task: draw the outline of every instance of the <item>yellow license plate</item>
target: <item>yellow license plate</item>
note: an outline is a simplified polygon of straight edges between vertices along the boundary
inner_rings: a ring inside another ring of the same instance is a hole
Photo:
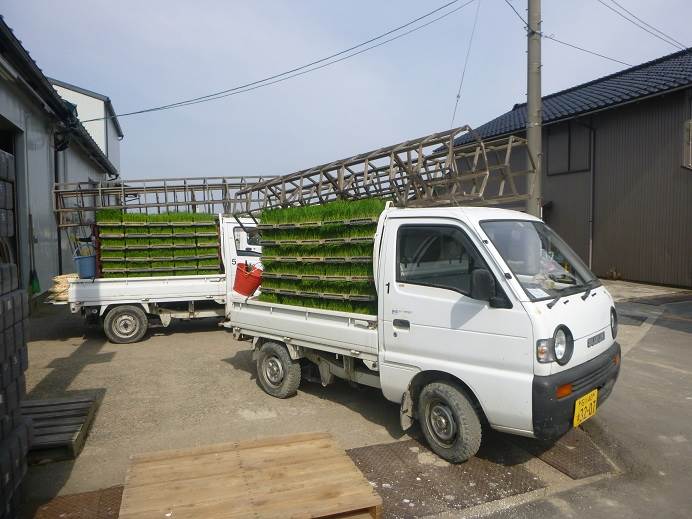
[[[595,389],[575,401],[575,408],[573,420],[573,426],[576,427],[591,417],[595,415],[597,406],[598,393],[598,389]]]

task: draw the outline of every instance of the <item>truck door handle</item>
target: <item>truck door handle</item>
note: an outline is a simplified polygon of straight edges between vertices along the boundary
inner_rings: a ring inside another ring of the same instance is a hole
[[[408,320],[398,319],[394,319],[393,322],[393,327],[408,330],[410,329],[410,323]]]

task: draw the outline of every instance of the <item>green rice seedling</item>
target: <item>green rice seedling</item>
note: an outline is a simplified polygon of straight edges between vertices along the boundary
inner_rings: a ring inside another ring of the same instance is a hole
[[[143,225],[147,223],[148,219],[148,215],[145,213],[139,213],[131,212],[129,213],[125,212],[122,217],[123,225]]]
[[[216,215],[209,213],[193,213],[192,218],[193,216],[193,222],[198,223],[205,223],[216,224]]]
[[[148,223],[153,224],[169,224],[169,213],[149,213],[148,216]]]
[[[195,238],[187,237],[173,237],[173,245],[178,246],[187,246],[194,247],[196,242],[195,243]]]
[[[103,227],[99,226],[98,233],[99,233],[99,237],[104,238],[116,238],[121,237],[125,235],[125,228],[118,226],[115,225]]]
[[[149,249],[149,257],[153,260],[170,260],[174,258],[174,249]]]
[[[191,236],[195,234],[195,227],[189,226],[179,225],[172,228],[174,236],[175,235],[191,235]]]
[[[214,247],[198,247],[197,250],[197,254],[200,256],[214,256],[218,257],[218,248]]]
[[[147,235],[148,233],[148,228],[143,226],[129,226],[131,227],[126,227],[124,228],[125,234],[126,237],[130,235]]]
[[[202,260],[198,260],[198,266],[201,268],[218,268],[219,266],[219,260],[217,259],[200,259]]]
[[[100,255],[103,260],[116,259],[125,260],[125,252],[122,250],[103,250]]]
[[[193,260],[179,260],[175,259],[174,265],[176,269],[183,268],[197,267],[197,261]]]
[[[202,225],[194,227],[194,232],[198,235],[202,235],[209,234],[218,235],[218,230],[216,226],[214,225]]]
[[[111,271],[114,270],[124,270],[127,266],[127,265],[125,261],[121,261],[117,262],[108,262],[108,266],[104,266],[104,270],[107,269]]]
[[[135,237],[137,238],[126,238],[125,243],[128,248],[145,248],[149,246],[149,239],[147,238]]]
[[[218,238],[214,237],[196,237],[196,245],[199,247],[211,247],[218,248],[219,244]]]
[[[119,209],[109,209],[101,209],[96,212],[96,220],[97,224],[118,224],[122,222],[122,218],[123,212]]]
[[[294,207],[268,210],[263,212],[260,219],[263,224],[270,224],[300,223],[309,222],[341,222],[347,220],[377,217],[384,210],[385,200],[373,198],[355,201],[334,201],[321,205]]]
[[[142,271],[128,271],[127,274],[127,278],[137,278],[150,277],[151,273],[150,272],[145,270],[140,270]]]
[[[125,274],[121,273],[109,272],[103,272],[101,277],[104,278],[120,278],[125,277]]]
[[[187,212],[169,212],[168,215],[168,220],[171,224],[176,225],[191,225],[194,221],[194,214]]]
[[[174,266],[174,262],[170,260],[157,260],[151,262],[151,268],[156,268],[160,269],[165,268],[173,270]]]
[[[107,239],[105,238],[100,240],[100,247],[102,248],[120,249],[124,248],[125,244],[125,240],[121,239]]]
[[[131,263],[132,261],[137,262],[137,266],[139,267],[143,261],[149,260],[149,251],[145,249],[137,249],[133,250],[128,250],[126,254],[126,260]]]
[[[197,249],[193,248],[184,248],[179,249],[174,249],[174,257],[177,258],[193,258],[197,256]]]
[[[172,228],[165,226],[148,226],[148,232],[150,236],[167,236],[172,235]]]
[[[365,244],[337,244],[335,245],[319,245],[315,246],[303,245],[267,246],[263,247],[263,255],[270,256],[297,257],[340,257],[363,256],[372,256],[372,246]]]
[[[174,242],[172,235],[165,237],[149,237],[149,244],[153,247],[173,246]]]

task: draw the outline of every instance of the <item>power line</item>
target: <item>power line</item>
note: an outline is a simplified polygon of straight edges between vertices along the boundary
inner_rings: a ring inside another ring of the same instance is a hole
[[[606,55],[593,51],[584,48],[571,43],[560,40],[555,37],[551,35],[541,34],[542,37],[551,40],[555,42],[586,53],[606,59],[626,66],[631,67],[632,65],[628,63],[615,58],[610,57]]]
[[[177,102],[101,118],[96,118],[82,121],[83,123],[103,120],[118,117],[123,117],[170,109],[210,101],[253,90],[281,82],[325,67],[340,62],[398,39],[430,25],[456,12],[476,0],[469,0],[461,5],[427,22],[398,35],[350,54],[347,53],[397,32],[437,13],[461,0],[453,0],[406,23],[351,47],[301,66],[248,83],[205,95]],[[332,59],[339,56],[343,56],[338,59]]]
[[[541,37],[583,52],[611,61],[628,66],[632,66],[632,65],[623,61],[582,47],[559,39],[552,35],[548,35],[542,32],[540,33]],[[528,31],[528,23],[524,17],[519,13],[509,0],[504,0],[506,4],[510,7],[515,14],[522,22]]]
[[[683,50],[687,48],[687,46],[655,27],[645,21],[626,8],[615,0],[611,0],[613,4],[617,5],[621,9],[646,26],[664,36],[682,48]]]
[[[596,0],[601,4],[619,16],[636,26],[653,36],[666,43],[674,47],[679,48],[685,51],[685,47],[682,45],[674,42],[674,40],[666,35],[662,36],[654,32],[643,25],[628,17],[620,11],[616,9],[602,0]]]
[[[470,36],[466,54],[462,71],[451,120],[450,125],[451,129],[453,126],[461,96],[461,92],[465,76],[469,60],[471,50],[477,26],[480,8],[482,0],[478,0],[477,2],[472,31]]]

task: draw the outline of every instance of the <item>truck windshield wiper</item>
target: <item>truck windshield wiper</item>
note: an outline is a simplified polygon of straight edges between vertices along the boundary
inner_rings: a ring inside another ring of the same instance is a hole
[[[562,296],[563,295],[559,295],[557,296],[547,304],[547,306],[550,310],[557,303]]]
[[[582,300],[586,300],[591,292],[592,288],[591,286],[588,286],[586,290],[582,296],[581,297]]]

